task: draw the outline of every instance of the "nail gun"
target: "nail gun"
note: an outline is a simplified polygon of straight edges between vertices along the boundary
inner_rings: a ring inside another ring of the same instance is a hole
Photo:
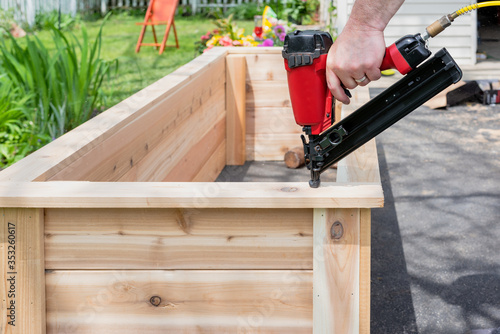
[[[302,135],[306,165],[311,173],[310,187],[317,188],[320,184],[320,174],[332,165],[370,140],[452,84],[458,82],[462,76],[462,72],[449,53],[443,48],[427,61],[431,54],[426,45],[425,39],[420,34],[405,36],[387,48],[381,69],[394,68],[406,76],[341,121],[334,119],[334,100],[327,86],[326,79],[326,58],[333,41],[328,32],[314,31],[297,31],[286,35],[282,53],[287,73],[289,90],[294,116],[297,124],[302,126],[308,140]]]

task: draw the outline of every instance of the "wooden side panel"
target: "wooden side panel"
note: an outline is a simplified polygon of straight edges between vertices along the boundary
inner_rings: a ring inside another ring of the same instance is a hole
[[[169,271],[155,270],[157,271],[49,271],[46,276],[47,286],[47,321],[48,333],[92,333],[96,332],[115,333],[289,333],[310,333],[312,325],[311,299],[312,271]]]
[[[144,158],[133,166],[119,181],[131,179],[131,174],[134,181],[173,181],[182,182],[191,181],[205,163],[215,152],[219,145],[225,141],[225,95],[224,86],[225,78],[220,74],[224,72],[224,64],[222,61],[215,71],[189,86],[175,95],[179,107],[182,112],[179,119],[168,119],[169,127],[161,127],[162,138],[149,152]],[[167,103],[163,106],[168,110],[177,108],[175,104]],[[143,134],[147,141],[149,130],[143,128]],[[195,105],[185,102],[195,100]]]
[[[219,74],[224,73],[226,50],[222,48],[214,48],[170,74],[99,115],[0,173],[0,180],[5,181],[88,180],[115,181],[132,168],[172,131],[206,100],[208,96],[217,94],[213,90],[218,84],[223,89],[225,78]]]
[[[223,118],[217,120],[215,125],[208,125],[205,134],[203,129],[199,129],[200,138],[195,138],[198,136],[188,136],[187,134],[182,138],[186,141],[182,145],[189,145],[190,139],[193,138],[199,140],[191,146],[193,147],[186,147],[186,153],[182,149],[171,153],[170,157],[165,155],[169,150],[166,146],[164,151],[154,152],[161,156],[159,156],[157,161],[150,161],[156,168],[156,170],[150,170],[155,177],[147,177],[148,182],[163,177],[157,172],[163,170],[166,175],[163,179],[164,182],[187,182],[196,181],[211,182],[215,180],[226,164],[225,154],[221,155],[219,151],[220,147],[225,148],[226,142],[225,138],[226,128],[226,120]],[[172,166],[158,164],[158,162],[167,161],[171,159],[177,159],[177,163],[172,160]],[[141,166],[138,166],[138,171],[141,171]]]
[[[359,288],[360,276],[360,214],[358,209],[314,209],[314,256],[313,271],[314,275],[313,298],[313,333],[317,334],[338,333],[352,334],[359,333],[360,303],[360,292]],[[332,235],[332,224],[336,234]]]
[[[301,128],[295,122],[289,96],[286,71],[281,53],[274,50],[273,53],[251,54],[246,55],[247,69],[247,89],[246,104],[247,114],[246,121],[247,125],[246,144],[246,159],[259,161],[264,160],[283,160],[284,154],[291,148],[302,145],[300,138]]]
[[[227,144],[227,165],[243,165],[245,162],[245,147],[246,121],[245,116],[246,112],[246,108],[245,104],[246,100],[246,58],[241,55],[228,55],[226,58],[226,134]]]
[[[220,144],[215,151],[204,163],[199,171],[190,181],[197,182],[211,182],[217,179],[223,169],[225,165],[226,159],[226,142],[224,139]]]
[[[46,269],[312,269],[312,209],[108,209],[47,209],[45,218],[46,248]]]
[[[281,54],[282,49],[281,48],[272,53],[268,53],[248,54],[245,55],[248,68],[249,68],[247,75],[249,81],[287,81],[287,76],[286,72],[284,68],[284,60]]]
[[[0,333],[18,334],[31,333],[45,333],[46,321],[45,298],[44,246],[44,225],[42,209],[0,209],[0,297]]]
[[[224,109],[224,78],[219,75],[224,69],[224,62],[222,58],[210,66],[209,70],[196,72],[193,78],[167,97],[157,100],[137,119],[124,126],[112,136],[97,147],[51,178],[51,180],[119,181],[123,179],[138,181],[161,181],[166,177],[165,170],[172,169],[182,158],[178,156],[190,151],[207,132],[217,125],[216,121],[221,121],[221,115]],[[156,169],[157,174],[143,173],[137,170],[144,170],[155,158],[159,159],[151,169]],[[224,139],[218,138],[218,144]],[[211,152],[210,148],[203,152]],[[178,181],[186,181],[185,177]],[[165,155],[157,153],[163,151]]]
[[[375,139],[373,139],[349,155],[338,163],[337,172],[337,182],[371,182],[379,184],[381,183],[377,152]],[[369,92],[367,87],[359,87],[354,91],[352,102],[351,104],[342,106],[342,118],[346,117],[362,105],[369,101]]]

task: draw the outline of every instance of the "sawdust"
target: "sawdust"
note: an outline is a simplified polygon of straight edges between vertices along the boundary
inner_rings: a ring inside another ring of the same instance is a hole
[[[479,129],[477,134],[473,137],[477,142],[484,143],[493,143],[493,142],[497,144],[500,142],[500,129]]]

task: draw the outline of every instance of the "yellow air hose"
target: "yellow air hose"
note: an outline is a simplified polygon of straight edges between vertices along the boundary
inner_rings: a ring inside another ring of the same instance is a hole
[[[500,6],[500,1],[488,1],[474,4],[466,6],[450,14],[444,16],[430,25],[426,29],[426,33],[424,33],[422,37],[426,40],[430,38],[430,37],[434,37],[441,32],[446,28],[451,25],[451,24],[457,17],[461,15],[469,12],[476,9],[481,8],[495,6]]]
[[[486,1],[488,2],[483,2],[474,4],[467,6],[464,7],[460,9],[455,12],[457,14],[456,17],[476,9],[486,7],[496,6],[500,6],[500,1]]]

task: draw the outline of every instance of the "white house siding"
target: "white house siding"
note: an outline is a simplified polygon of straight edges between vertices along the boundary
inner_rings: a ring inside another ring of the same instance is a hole
[[[422,33],[428,25],[432,23],[443,15],[451,13],[463,7],[468,4],[467,2],[452,0],[428,1],[430,0],[406,0],[396,15],[393,17],[385,31],[385,37],[387,45],[391,44],[402,36],[409,34]],[[445,47],[460,65],[469,64],[475,64],[476,60],[477,38],[477,15],[475,10],[470,13],[465,14],[456,19],[452,25],[439,35],[429,40],[429,48],[433,53],[441,48]],[[337,0],[338,14],[337,23],[339,32],[342,30],[352,9],[354,0]]]

